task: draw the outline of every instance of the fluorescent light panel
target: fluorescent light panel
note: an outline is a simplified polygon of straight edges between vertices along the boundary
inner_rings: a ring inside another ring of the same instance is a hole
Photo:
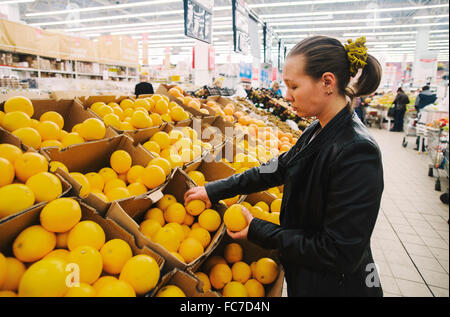
[[[111,10],[111,9],[115,10],[133,7],[144,6],[149,6],[162,4],[175,3],[179,3],[179,0],[155,0],[153,1],[145,1],[130,3],[110,5],[93,7],[80,8],[67,10],[61,10],[41,12],[37,12],[29,13],[25,14],[26,17],[31,17],[51,15],[67,14],[77,12],[88,12],[106,10]],[[27,2],[32,2],[31,0]]]
[[[345,24],[354,23],[376,22],[383,22],[390,21],[393,19],[391,18],[378,18],[372,19],[368,18],[370,19],[351,19],[339,20],[317,21],[313,21],[283,22],[278,22],[270,23],[270,26],[280,26],[301,25],[305,25],[324,24],[336,24],[347,23]]]
[[[30,3],[36,1],[34,0],[16,0],[14,1],[1,1],[0,4],[1,5],[13,4],[26,3]]]

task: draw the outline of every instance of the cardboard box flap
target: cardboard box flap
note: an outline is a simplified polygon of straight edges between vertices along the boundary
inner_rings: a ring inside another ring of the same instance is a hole
[[[224,162],[215,160],[215,156],[211,154],[207,154],[201,161],[191,165],[184,169],[185,172],[188,173],[191,171],[200,171],[205,176],[205,180],[209,182],[217,180],[226,178],[233,175],[235,172],[235,170]]]
[[[166,122],[164,123],[158,127],[153,127],[145,129],[140,129],[132,131],[124,131],[124,135],[125,134],[133,139],[134,143],[132,144],[136,145],[139,144],[143,144],[149,140],[150,140],[153,135],[158,132],[161,131],[168,133],[175,127],[171,124]]]
[[[260,191],[262,192],[258,192],[247,195],[243,201],[247,201],[248,202],[252,205],[255,205],[257,202],[262,201],[266,203],[270,206],[270,204],[277,198],[275,197],[266,191]]]
[[[26,151],[26,150],[20,139],[15,135],[6,130],[1,127],[0,128],[0,143],[6,143],[14,145],[21,149],[22,151]]]

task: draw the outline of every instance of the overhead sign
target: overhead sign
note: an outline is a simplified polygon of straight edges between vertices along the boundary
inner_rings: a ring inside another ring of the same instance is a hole
[[[271,51],[273,38],[271,29],[268,28],[267,25],[264,25],[263,32],[264,30],[263,36],[264,34],[264,54],[265,54],[264,58],[264,62],[267,63],[271,64],[272,62],[272,53]]]
[[[247,5],[243,0],[232,0],[233,25],[234,51],[243,54],[247,54],[249,50],[249,15]]]
[[[215,0],[184,0],[184,21],[185,35],[192,38],[211,44],[212,40],[212,8]]]

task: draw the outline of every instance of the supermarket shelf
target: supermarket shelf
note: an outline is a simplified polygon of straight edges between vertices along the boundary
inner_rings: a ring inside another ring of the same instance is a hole
[[[75,74],[75,72],[71,72],[58,70],[38,70],[41,72],[47,73],[51,73],[66,74],[71,75]]]
[[[5,69],[21,71],[26,71],[39,72],[39,70],[37,69],[32,68],[18,67],[10,66],[0,65],[0,69]]]

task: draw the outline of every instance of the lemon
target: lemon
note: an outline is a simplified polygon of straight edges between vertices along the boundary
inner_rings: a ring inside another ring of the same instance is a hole
[[[250,267],[247,263],[240,261],[234,263],[231,269],[232,270],[233,280],[241,283],[244,284],[250,279],[252,273]]]
[[[167,209],[170,205],[177,202],[176,197],[170,194],[166,194],[158,201],[157,206],[157,207],[163,211]]]
[[[13,165],[11,162],[4,158],[0,157],[0,188],[6,185],[8,185],[12,183],[15,177],[15,170]]]
[[[89,182],[87,178],[82,174],[78,172],[72,172],[68,174],[77,182],[81,185],[79,192],[80,197],[84,198],[88,196],[91,191],[91,187]]]
[[[80,246],[73,249],[69,254],[67,259],[69,263],[75,263],[79,266],[80,278],[80,282],[90,284],[94,283],[100,276],[102,272],[103,264],[102,256],[98,250],[88,245]]]
[[[104,123],[108,126],[111,126],[117,129],[120,129],[120,125],[121,121],[118,115],[114,113],[112,114],[108,114],[103,117],[103,119]]]
[[[50,121],[42,121],[40,122],[39,122],[36,128],[36,129],[40,135],[43,141],[48,140],[56,140],[58,137],[60,129],[58,125],[54,122]]]
[[[159,266],[155,259],[148,255],[140,254],[133,257],[126,262],[119,276],[119,280],[129,283],[133,288],[138,295],[143,295],[147,293],[154,288],[159,280],[160,274]]]
[[[243,257],[243,250],[241,246],[237,243],[230,243],[225,247],[224,252],[224,257],[227,262],[231,264],[241,261],[242,261]]]
[[[4,107],[5,113],[7,113],[15,111],[21,111],[25,113],[31,118],[34,113],[34,108],[30,99],[26,97],[22,96],[15,96],[10,98],[5,102]]]
[[[111,168],[107,167],[101,169],[100,170],[98,173],[103,179],[105,184],[109,181],[118,177],[117,173]]]
[[[128,243],[123,240],[119,239],[112,239],[105,243],[103,247],[100,249],[100,253],[103,259],[103,270],[110,274],[119,274],[127,261],[133,256],[132,251]]]
[[[16,130],[20,128],[29,127],[31,127],[31,117],[24,112],[18,111],[14,111],[12,112],[6,113],[3,117],[1,124],[2,124],[3,128],[11,132]]]
[[[161,115],[160,115],[157,113],[152,113],[149,115],[152,122],[153,126],[159,126],[164,123],[163,119],[162,119]]]
[[[13,243],[13,252],[16,258],[23,262],[34,262],[41,259],[56,247],[56,237],[54,233],[48,231],[39,225],[33,225],[23,230],[16,238]]]
[[[186,213],[186,211],[183,205],[179,203],[174,203],[169,206],[164,212],[164,217],[166,222],[174,222],[180,224],[182,224],[184,220]]]
[[[237,204],[233,204],[235,205],[230,206],[225,212],[223,219],[225,224],[230,231],[240,231],[244,229],[247,225],[247,221],[245,218],[242,213],[242,205]]]
[[[49,171],[53,173],[55,173],[58,167],[59,168],[63,170],[67,173],[69,173],[68,169],[64,163],[57,161],[51,161],[49,164]]]
[[[62,148],[62,143],[60,141],[56,140],[45,140],[47,141],[43,141],[40,146],[41,149],[48,147],[55,147]]]
[[[98,292],[102,287],[111,282],[118,281],[118,280],[116,277],[108,275],[103,275],[105,276],[101,276],[97,281],[95,281],[92,285],[96,291],[98,294]],[[133,291],[134,293],[134,290]]]
[[[66,271],[66,262],[60,259],[54,258],[50,258],[39,261],[31,265],[23,275],[19,285],[18,295],[22,297],[61,297],[67,292],[66,278],[68,273]]]
[[[154,141],[148,141],[143,144],[143,147],[149,151],[149,152],[153,152],[159,154],[160,154],[161,150],[159,144]]]
[[[190,214],[194,216],[196,216],[200,214],[204,211],[206,206],[205,202],[204,202],[200,200],[191,200],[186,206],[186,211]]]
[[[180,242],[181,241],[185,239],[185,232],[180,224],[175,222],[170,222],[172,223],[168,223],[163,227],[166,228],[171,228],[176,232],[177,238]]]
[[[170,173],[172,169],[172,167],[169,161],[168,160],[161,157],[159,157],[154,159],[149,162],[148,166],[152,165],[156,165],[160,167],[164,170],[166,176],[168,176]]]
[[[62,130],[64,126],[64,119],[62,116],[62,115],[55,111],[49,111],[47,112],[46,112],[41,115],[39,120],[42,122],[45,121],[51,121],[57,124],[60,130]]]
[[[68,256],[70,253],[68,250],[64,249],[54,249],[54,250],[47,254],[43,259],[54,258],[58,258],[63,260],[67,262]]]
[[[162,210],[158,208],[150,208],[146,213],[144,217],[145,220],[152,219],[157,221],[161,226],[161,227],[165,225],[165,221]]]
[[[278,276],[279,270],[278,265],[274,260],[270,258],[265,257],[260,259],[256,262],[255,269],[255,276],[258,281],[263,284],[269,284],[273,283]]]
[[[81,137],[79,133],[75,132],[72,132],[65,135],[64,135],[61,141],[62,145],[64,148],[72,145],[84,143],[85,141],[83,137]]]
[[[32,176],[27,180],[26,185],[34,192],[36,202],[51,201],[62,195],[62,187],[60,179],[56,176],[50,173],[46,172],[42,172]]]
[[[105,241],[105,233],[100,225],[90,220],[84,220],[75,225],[70,231],[67,238],[67,245],[69,250],[73,250],[79,246],[84,246],[88,245],[98,250],[104,245]]]
[[[42,141],[41,137],[39,133],[36,129],[29,127],[23,127],[13,131],[12,133],[20,139],[22,143],[29,147],[31,147],[35,149],[39,149]]]
[[[152,189],[156,188],[161,185],[166,181],[166,176],[165,172],[160,166],[154,165],[150,165],[145,168],[142,173],[142,181],[145,186],[150,189]]]
[[[103,177],[99,174],[95,172],[92,172],[85,174],[86,179],[87,178],[91,188],[91,190],[94,190],[103,191],[103,190],[105,183]]]
[[[123,187],[117,187],[110,190],[106,193],[106,197],[108,198],[108,201],[112,202],[118,200],[124,199],[130,197],[131,197],[131,195],[128,189]]]
[[[156,142],[157,143],[158,143],[162,150],[170,146],[170,138],[169,136],[166,132],[162,131],[157,131],[151,138],[151,140]]]
[[[40,216],[40,221],[42,226],[47,230],[53,232],[63,233],[68,231],[74,227],[80,221],[82,214],[81,209],[79,203],[75,200],[71,198],[59,198],[48,203],[42,210]]]
[[[140,224],[139,229],[144,235],[150,239],[153,239],[153,236],[162,228],[161,224],[158,220],[152,219],[146,219]]]
[[[205,176],[199,171],[190,171],[189,173],[188,171],[188,176],[194,181],[197,186],[204,186],[205,182]]]
[[[21,279],[26,270],[25,265],[14,257],[7,257],[5,258],[6,268],[7,273],[2,283],[1,278],[0,279],[0,288],[3,290],[17,291]],[[0,257],[2,257],[1,253]]]
[[[103,191],[106,194],[110,191],[116,188],[123,187],[121,188],[126,188],[126,182],[119,178],[115,178],[105,183]]]
[[[265,295],[265,290],[263,285],[255,279],[249,279],[244,285],[247,290],[247,292],[249,297],[264,297]]]
[[[186,297],[185,293],[178,287],[174,285],[166,285],[160,289],[156,295],[156,297]]]
[[[90,285],[86,283],[79,283],[79,286],[75,286],[69,287],[68,291],[66,292],[64,296],[67,297],[95,297],[96,295],[96,291],[93,286]]]
[[[96,118],[89,118],[84,121],[81,125],[78,131],[81,137],[88,141],[94,140],[98,140],[104,138],[106,131],[106,129],[104,123],[100,120]]]
[[[148,192],[148,191],[147,187],[143,184],[139,182],[135,182],[128,185],[127,188],[131,196],[139,196],[144,194]]]
[[[201,282],[202,280],[203,285],[202,289],[204,293],[209,292],[211,288],[211,284],[209,280],[209,278],[205,273],[201,272],[196,272],[195,275]]]
[[[97,297],[136,297],[136,293],[132,286],[128,283],[120,280],[115,280],[107,283],[100,288],[99,289],[97,293]]]
[[[131,117],[131,121],[130,122],[133,127],[137,129],[142,129],[151,127],[153,124],[152,120],[148,114],[142,111],[135,111]]]
[[[268,212],[270,211],[269,205],[266,203],[262,201],[258,202],[253,206],[260,207],[263,211]]]
[[[210,232],[214,232],[215,231],[220,227],[221,223],[221,218],[218,212],[212,209],[206,209],[199,215],[198,222],[202,228],[203,228]]]
[[[246,288],[245,287],[242,283],[236,281],[232,281],[225,286],[223,290],[223,296],[226,297],[248,297],[248,293]]]
[[[133,165],[127,172],[126,176],[128,183],[135,183],[141,175],[144,169],[144,167],[140,165]]]
[[[0,158],[4,158],[8,160],[11,164],[15,164],[16,159],[22,155],[22,150],[16,146],[11,144],[3,143],[5,144],[0,144]]]
[[[191,237],[195,239],[200,242],[204,249],[205,248],[209,245],[209,244],[211,240],[211,237],[209,232],[203,228],[199,227],[198,228],[194,228],[189,232],[188,237]]]
[[[110,165],[112,169],[116,172],[120,174],[125,173],[131,168],[132,164],[132,159],[129,153],[123,150],[117,150],[111,155],[110,160]]]
[[[282,199],[278,198],[274,200],[273,200],[270,206],[270,211],[273,212],[278,212],[279,214],[281,207]]]
[[[232,272],[228,265],[220,263],[213,266],[209,274],[210,281],[212,286],[217,290],[224,288],[224,286],[231,282],[232,278]]]
[[[25,185],[21,184],[10,184],[0,188],[0,219],[16,213],[22,210],[24,210],[32,206],[35,201],[35,197],[33,192],[30,188]]]
[[[166,249],[171,252],[176,252],[178,249],[181,241],[178,238],[178,236],[176,232],[173,228],[167,227],[162,227],[153,237],[153,242],[160,244],[162,246]]]
[[[134,102],[130,99],[123,99],[120,103],[120,107],[124,110],[128,108],[133,108],[134,104]]]

